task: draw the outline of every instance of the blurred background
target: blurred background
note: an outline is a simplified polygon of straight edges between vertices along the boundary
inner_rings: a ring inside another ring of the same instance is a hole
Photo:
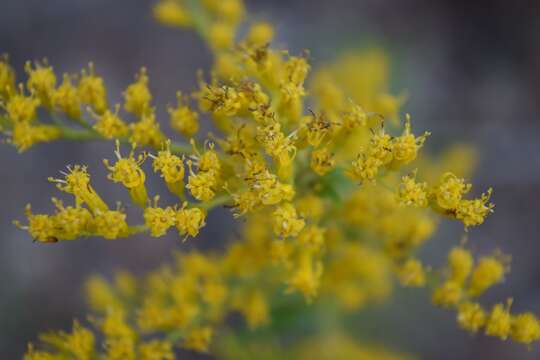
[[[498,247],[513,255],[512,269],[506,283],[490,291],[487,301],[513,296],[515,311],[530,310],[540,314],[540,243],[538,238],[540,209],[540,1],[333,0],[246,0],[248,8],[258,19],[267,19],[276,24],[278,34],[276,44],[289,47],[294,54],[310,48],[313,63],[331,59],[343,49],[375,46],[385,49],[392,57],[394,90],[407,90],[409,100],[404,109],[412,114],[417,130],[430,129],[433,133],[428,142],[435,148],[457,141],[475,144],[480,154],[479,166],[473,181],[478,190],[493,186],[496,211],[485,224],[470,233],[470,247],[481,252]],[[0,359],[20,359],[28,341],[36,338],[38,332],[54,328],[70,329],[72,317],[84,318],[84,303],[80,287],[90,273],[110,274],[122,267],[139,274],[159,266],[180,244],[176,237],[153,239],[137,238],[111,242],[95,239],[59,243],[53,246],[34,244],[29,237],[10,224],[14,218],[22,219],[24,205],[31,201],[36,211],[51,210],[50,197],[60,195],[46,179],[57,174],[66,164],[85,163],[89,165],[95,186],[104,198],[127,199],[124,189],[107,181],[100,159],[113,156],[110,143],[78,144],[63,142],[36,147],[20,156],[8,145],[0,145]],[[2,0],[0,4],[0,53],[7,53],[20,75],[26,60],[48,58],[58,72],[77,72],[91,60],[106,80],[113,101],[119,101],[121,92],[143,64],[148,68],[158,113],[163,119],[165,105],[174,102],[176,90],[189,91],[196,86],[195,69],[207,69],[211,61],[208,51],[193,32],[164,28],[154,23],[150,15],[151,1],[114,0]],[[417,354],[423,359],[540,359],[538,346],[529,351],[524,347],[480,336],[470,336],[458,329],[452,313],[430,307],[427,293],[404,291],[395,301],[376,311],[377,322],[361,320],[373,339],[383,341],[396,349]],[[201,236],[181,247],[223,246],[225,229],[233,226],[229,214],[219,212],[212,216]],[[427,250],[440,258],[460,238],[461,226],[444,226]]]

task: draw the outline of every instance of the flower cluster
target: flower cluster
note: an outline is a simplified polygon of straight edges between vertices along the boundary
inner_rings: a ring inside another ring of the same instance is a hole
[[[144,67],[123,93],[123,104],[109,105],[104,80],[96,74],[92,64],[79,75],[64,75],[62,84],[47,61],[26,64],[27,82],[16,87],[15,73],[4,57],[0,62],[1,130],[21,152],[38,143],[60,139],[83,140],[115,140],[115,160],[103,160],[109,179],[125,188],[142,214],[142,224],[128,219],[122,204],[112,208],[92,187],[87,166],[70,166],[60,179],[51,178],[59,190],[74,196],[70,206],[54,198],[54,214],[34,214],[27,205],[27,224],[15,222],[37,242],[48,243],[94,236],[112,240],[140,233],[159,238],[175,227],[179,240],[197,236],[206,223],[207,212],[221,204],[229,208],[235,218],[243,218],[242,230],[224,251],[208,253],[179,251],[174,266],[164,266],[141,280],[120,272],[112,282],[93,276],[86,285],[87,298],[93,313],[88,328],[75,321],[71,333],[48,333],[40,337],[44,351],[30,344],[25,359],[174,359],[176,348],[217,352],[226,358],[235,358],[234,350],[240,340],[262,342],[258,337],[228,335],[239,328],[227,315],[238,312],[253,335],[261,326],[286,335],[278,322],[292,313],[304,316],[335,310],[336,318],[391,297],[396,281],[407,287],[430,287],[435,305],[457,311],[457,321],[462,328],[528,344],[540,339],[540,323],[533,313],[510,314],[510,302],[497,304],[488,312],[477,298],[504,278],[509,269],[509,259],[498,252],[475,259],[462,245],[449,251],[448,266],[438,269],[425,265],[415,254],[432,236],[441,220],[459,220],[466,229],[482,224],[495,206],[490,203],[491,189],[476,198],[465,197],[473,188],[466,180],[474,157],[466,147],[454,148],[435,160],[422,153],[430,132],[413,133],[410,116],[400,117],[404,95],[391,95],[388,90],[388,61],[381,51],[347,54],[334,63],[317,67],[309,81],[309,53],[296,55],[270,46],[275,32],[270,23],[253,22],[245,33],[239,30],[246,13],[241,0],[160,0],[153,9],[156,19],[167,26],[195,28],[206,42],[215,57],[210,77],[200,74],[198,90],[177,92],[178,105],[168,107],[171,128],[185,139],[174,143],[160,128],[152,102],[148,72]],[[336,351],[356,357],[381,358],[385,352],[369,347],[357,347],[344,334]],[[167,197],[146,185],[146,178],[154,172],[160,176],[170,193]],[[220,133],[207,136],[200,134],[200,120],[209,117]],[[299,346],[295,353],[298,358],[317,358],[307,347]],[[132,147],[130,153],[121,152],[121,143]],[[174,199],[167,205],[158,205],[162,199]],[[40,108],[50,123],[37,116]]]

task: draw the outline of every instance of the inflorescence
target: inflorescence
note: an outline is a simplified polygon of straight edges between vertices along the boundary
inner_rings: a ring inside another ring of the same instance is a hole
[[[159,128],[147,71],[143,67],[123,93],[123,104],[110,104],[105,83],[91,63],[77,75],[63,74],[62,82],[46,60],[26,64],[27,82],[19,84],[6,56],[0,60],[0,128],[8,142],[22,152],[40,143],[66,139],[78,141],[114,140],[114,157],[103,160],[109,179],[127,190],[133,204],[140,208],[142,224],[129,219],[122,204],[103,198],[92,186],[88,166],[74,164],[50,181],[73,199],[68,204],[53,197],[54,213],[34,213],[28,204],[25,223],[15,222],[37,242],[48,243],[92,237],[114,240],[141,233],[157,238],[174,231],[182,241],[196,237],[207,222],[207,212],[221,204],[230,209],[234,218],[243,219],[241,234],[222,253],[178,252],[174,266],[164,266],[141,280],[121,271],[111,283],[94,276],[86,284],[87,297],[92,313],[88,328],[75,321],[71,332],[53,332],[40,335],[43,351],[30,344],[25,359],[173,359],[175,346],[202,352],[212,349],[227,358],[236,358],[226,316],[241,313],[249,330],[272,326],[273,316],[287,303],[297,304],[300,293],[302,309],[330,300],[343,314],[384,300],[391,296],[395,278],[403,286],[429,288],[435,305],[456,311],[457,323],[465,330],[529,344],[540,339],[540,322],[533,313],[512,314],[512,299],[487,307],[477,300],[491,287],[502,282],[510,267],[510,258],[499,252],[475,258],[464,242],[450,250],[447,265],[439,269],[425,265],[416,255],[444,218],[461,222],[466,230],[482,224],[495,207],[490,201],[491,189],[476,197],[470,195],[473,186],[464,179],[470,174],[473,154],[465,147],[451,149],[436,161],[421,153],[430,132],[415,134],[410,116],[400,117],[404,96],[388,93],[388,61],[381,51],[345,54],[334,63],[318,67],[306,83],[310,68],[308,52],[296,56],[271,46],[275,28],[265,22],[252,22],[246,32],[240,26],[246,18],[242,0],[160,0],[154,7],[155,18],[166,26],[195,28],[214,54],[214,64],[208,80],[200,73],[198,90],[178,92],[176,105],[168,107],[170,126],[186,140],[176,144]],[[176,201],[166,207],[145,181],[151,172],[158,174]],[[209,117],[220,134],[202,135],[200,122]],[[350,354],[382,354],[374,350],[359,350],[342,338]],[[297,350],[309,359],[310,353]]]

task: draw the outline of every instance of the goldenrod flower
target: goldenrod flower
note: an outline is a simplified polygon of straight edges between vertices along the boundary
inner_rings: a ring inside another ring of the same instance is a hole
[[[0,99],[3,99],[15,90],[15,72],[8,62],[8,56],[3,54],[0,58]]]
[[[106,239],[113,240],[119,238],[128,236],[129,230],[126,220],[126,214],[119,210],[107,210],[103,211],[98,211],[95,216],[92,222],[92,231],[93,233]]]
[[[284,203],[279,206],[272,214],[274,223],[273,228],[276,235],[283,237],[296,236],[303,229],[305,225],[305,221],[297,216],[296,210],[292,204],[288,203]]]
[[[93,114],[97,122],[92,126],[97,132],[103,136],[108,139],[112,139],[121,138],[127,136],[129,129],[127,124],[120,118],[118,114],[121,106],[117,104],[115,107],[115,111],[105,110],[101,115]]]
[[[23,122],[19,123],[15,123],[12,132],[10,142],[17,147],[19,152],[23,152],[38,143],[49,142],[59,139],[61,136],[61,132],[58,127],[51,125],[33,125],[27,122]]]
[[[500,303],[493,306],[491,311],[486,322],[485,332],[487,335],[499,337],[505,341],[510,334],[512,318],[510,312],[511,300],[505,305]]]
[[[140,116],[150,109],[150,105],[152,98],[148,85],[149,79],[145,68],[143,66],[136,77],[136,81],[127,87],[124,93],[124,109],[128,112],[132,113],[138,116]]]
[[[471,184],[467,184],[464,179],[460,179],[452,173],[445,173],[441,178],[438,186],[433,190],[435,198],[439,207],[446,210],[452,210],[457,208],[462,198],[462,196],[469,192],[472,186]]]
[[[448,262],[451,280],[460,284],[464,283],[470,274],[473,266],[473,258],[471,252],[467,250],[462,247],[453,247],[448,255]]]
[[[157,156],[151,154],[149,155],[153,160],[153,164],[152,164],[154,172],[160,172],[160,175],[165,181],[169,190],[173,193],[179,196],[183,196],[184,190],[184,181],[185,169],[183,159],[171,153],[170,148],[170,141],[167,141],[164,146],[163,150],[159,151]]]
[[[175,212],[171,207],[161,208],[157,206],[157,202],[160,196],[156,196],[154,199],[154,206],[148,206],[144,211],[144,218],[146,226],[150,229],[150,232],[153,237],[159,237],[165,235],[168,229],[175,224],[176,220],[176,216]]]
[[[94,357],[95,347],[94,348],[95,341],[94,334],[88,329],[80,325],[79,321],[73,321],[72,333],[60,332],[57,333],[53,332],[46,333],[40,336],[40,340],[56,349],[66,353],[80,360],[90,360]]]
[[[78,91],[81,101],[85,104],[90,106],[96,113],[100,114],[107,110],[107,96],[103,78],[95,75],[93,63],[88,63],[88,71],[85,69],[82,70],[78,86]]]
[[[182,5],[180,1],[176,0],[161,0],[154,6],[153,10],[153,14],[157,21],[165,25],[172,26],[189,26],[192,22],[191,17],[189,13]]]
[[[397,195],[398,201],[404,205],[420,207],[426,207],[428,204],[427,183],[424,182],[420,183],[416,182],[416,172],[414,172],[412,176],[410,175],[402,177],[399,189]]]
[[[117,160],[115,164],[111,166],[107,159],[102,160],[109,172],[108,178],[114,182],[123,184],[127,188],[134,203],[144,208],[146,205],[148,199],[145,184],[146,175],[140,166],[146,160],[147,154],[141,154],[136,158],[134,157],[135,147],[134,143],[128,158],[123,158],[120,152],[120,144],[117,139],[115,153]]]
[[[184,343],[185,348],[201,352],[207,352],[213,335],[213,330],[209,327],[199,327],[201,328],[196,328],[192,330],[188,333]]]
[[[485,325],[486,321],[486,313],[482,308],[480,304],[471,302],[464,302],[458,306],[458,311],[457,320],[459,325],[466,330],[475,333],[479,330]]]
[[[138,352],[140,360],[175,360],[175,355],[173,349],[173,344],[167,341],[157,340],[151,340],[138,346]]]
[[[36,111],[38,107],[41,103],[40,100],[35,97],[32,92],[29,97],[24,94],[24,89],[21,84],[19,87],[19,92],[9,97],[8,101],[4,105],[9,120],[15,124],[28,123],[34,120],[36,116]]]
[[[513,317],[512,321],[511,330],[511,336],[514,341],[519,342],[526,344],[530,344],[532,342],[540,340],[540,323],[538,319],[534,314],[528,312],[526,313],[520,314]]]
[[[72,194],[75,197],[76,203],[80,205],[85,204],[94,212],[105,211],[109,208],[96,192],[90,184],[90,176],[88,173],[86,166],[76,165],[72,167],[67,167],[68,173],[60,172],[64,175],[64,179],[56,179],[51,177],[47,180],[56,183],[56,187],[62,191]]]
[[[203,210],[195,207],[187,209],[187,203],[184,203],[181,209],[177,210],[176,215],[176,226],[181,236],[185,236],[185,240],[188,235],[194,237],[198,235],[200,229],[206,224],[205,221],[206,215]]]
[[[398,270],[398,274],[400,281],[403,286],[412,287],[421,287],[425,286],[426,282],[426,277],[425,270],[422,264],[419,260],[415,259],[408,259]]]
[[[77,88],[73,85],[71,77],[69,74],[64,74],[62,83],[52,94],[52,104],[63,112],[69,117],[75,119],[80,119],[81,115],[81,100]]]
[[[454,281],[448,280],[439,286],[433,293],[432,300],[434,304],[446,307],[451,307],[455,306],[459,303],[463,296],[463,292],[462,288],[460,284]]]
[[[256,46],[263,46],[269,44],[272,40],[274,36],[274,29],[272,25],[266,22],[259,22],[253,24],[250,28],[246,36],[245,41],[251,45]]]
[[[183,135],[187,137],[192,137],[198,132],[199,128],[198,113],[190,109],[187,98],[183,98],[181,92],[177,93],[178,104],[176,108],[169,107],[168,111],[170,115],[170,121],[171,127]]]
[[[165,141],[165,137],[161,131],[159,123],[157,123],[155,115],[154,109],[150,109],[149,111],[143,114],[138,122],[132,123],[130,125],[131,137],[130,135],[129,141],[138,145],[143,146],[149,146],[158,147]]]
[[[480,296],[484,291],[502,280],[504,275],[507,270],[507,266],[504,261],[505,260],[495,256],[487,256],[480,259],[471,276],[469,287],[469,294],[474,297]]]
[[[45,59],[43,62],[35,62],[33,68],[31,63],[29,60],[25,65],[25,71],[27,72],[28,76],[27,86],[30,91],[35,92],[41,103],[48,108],[50,108],[52,104],[52,100],[56,85],[56,76],[52,68]]]
[[[271,48],[275,27],[262,21],[243,23],[245,8],[242,0],[157,0],[152,14],[163,25],[192,28],[200,34],[215,59],[206,79],[198,72],[198,89],[177,93],[177,104],[168,108],[171,127],[189,140],[190,144],[173,142],[164,135],[157,118],[147,72],[144,67],[123,93],[123,107],[109,108],[104,80],[95,74],[91,62],[78,79],[66,74],[57,88],[57,75],[46,61],[26,64],[27,84],[15,88],[15,74],[6,57],[0,58],[0,132],[21,152],[38,143],[62,139],[80,141],[116,139],[115,162],[104,161],[110,181],[121,183],[129,192],[132,202],[140,207],[138,216],[128,217],[120,203],[111,209],[92,187],[86,166],[70,166],[61,179],[50,179],[61,190],[74,196],[73,202],[53,200],[53,213],[33,213],[29,204],[26,209],[27,224],[15,223],[40,244],[95,236],[111,240],[144,232],[148,237],[163,237],[173,225],[182,239],[198,236],[212,210],[221,205],[232,209],[234,219],[242,217],[241,225],[222,251],[204,253],[181,248],[172,264],[164,265],[142,278],[120,271],[110,281],[94,276],[84,285],[92,315],[88,317],[92,331],[75,322],[71,333],[50,333],[40,336],[46,352],[29,345],[25,360],[105,359],[112,360],[174,360],[177,347],[202,352],[212,349],[217,357],[244,358],[255,337],[238,337],[223,333],[231,313],[240,312],[247,328],[254,329],[274,321],[282,327],[282,315],[290,319],[323,316],[331,322],[352,311],[366,311],[391,297],[397,280],[405,287],[430,287],[433,304],[454,311],[460,328],[526,344],[540,340],[540,322],[533,313],[510,314],[510,303],[498,304],[488,311],[476,298],[501,281],[509,270],[508,259],[498,253],[474,259],[472,252],[462,245],[451,248],[445,265],[436,268],[415,256],[444,220],[460,220],[466,228],[482,224],[495,205],[490,203],[491,189],[475,199],[466,197],[473,186],[463,179],[470,177],[475,154],[462,145],[435,157],[427,156],[423,146],[430,133],[413,134],[409,114],[399,123],[405,96],[390,94],[389,59],[381,50],[345,53],[333,62],[316,66],[311,80],[307,79],[311,69],[308,51],[296,56],[283,49]],[[319,351],[323,342],[295,345],[295,333],[289,347],[273,357],[395,358],[390,353],[334,336],[328,351]],[[159,194],[149,201],[144,162],[150,155],[153,169],[182,203],[158,207]],[[198,110],[212,120],[216,131],[196,140],[201,126]],[[255,334],[262,346],[277,327]],[[120,153],[120,142],[133,144],[130,154],[124,158]],[[308,310],[302,309],[301,299],[314,305]],[[197,110],[190,108],[190,97],[199,102]],[[135,155],[136,146],[152,152]],[[128,125],[123,111],[136,119]],[[236,342],[242,356],[232,356]],[[227,329],[232,335],[241,323]],[[87,114],[96,122],[86,123]]]

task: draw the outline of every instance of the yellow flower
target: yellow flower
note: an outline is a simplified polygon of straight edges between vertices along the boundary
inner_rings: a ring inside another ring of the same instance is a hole
[[[457,208],[461,200],[463,195],[469,192],[471,188],[471,184],[467,184],[464,179],[459,179],[453,174],[448,172],[442,175],[439,185],[433,190],[437,203],[437,205],[441,208],[445,210],[452,210]]]
[[[502,304],[497,304],[492,308],[491,312],[488,317],[486,324],[485,331],[486,335],[495,336],[500,338],[505,341],[510,333],[511,329],[512,318],[510,312],[511,301],[508,301],[506,306]]]
[[[347,171],[347,175],[354,180],[362,183],[368,181],[374,181],[378,173],[379,169],[384,163],[376,157],[367,157],[362,154],[359,154],[356,160],[352,161],[352,167]]]
[[[269,44],[272,40],[274,36],[274,29],[272,25],[266,22],[259,22],[253,24],[250,28],[246,36],[245,41],[254,46],[263,46]]]
[[[36,116],[36,111],[41,102],[32,94],[29,96],[25,96],[22,84],[19,88],[19,92],[9,97],[8,102],[4,105],[9,120],[15,124],[24,123],[28,123],[34,120]]]
[[[93,127],[98,133],[108,139],[121,138],[127,136],[129,130],[127,124],[117,115],[121,106],[117,104],[115,107],[115,111],[106,110],[100,115],[94,115],[97,121]]]
[[[78,321],[74,321],[72,331],[71,333],[60,332],[56,333],[52,332],[41,335],[40,340],[45,343],[49,344],[60,351],[65,352],[80,360],[89,360],[93,358],[94,354],[94,345],[95,341],[93,333],[89,330],[80,325]]]
[[[281,131],[281,126],[278,122],[274,121],[264,126],[257,127],[257,139],[269,155],[273,157],[274,161],[281,167],[287,167],[290,165],[296,154],[296,149],[292,141],[294,133],[286,137]]]
[[[456,211],[456,217],[464,222],[465,227],[479,225],[483,223],[486,216],[491,212],[493,212],[494,204],[488,203],[492,192],[491,187],[486,193],[482,194],[481,198],[472,200],[462,200],[458,203]]]
[[[397,195],[398,200],[401,204],[409,206],[422,207],[426,207],[428,204],[427,183],[423,182],[422,183],[416,182],[416,170],[411,177],[410,175],[402,177],[400,184]]]
[[[322,251],[325,244],[325,239],[324,235],[325,233],[325,229],[317,226],[312,225],[304,228],[298,236],[297,240],[299,245],[301,245],[304,250],[316,254]]]
[[[24,226],[17,221],[13,221],[15,225],[20,228],[27,231],[33,239],[41,242],[48,243],[53,243],[59,240],[56,236],[56,232],[54,218],[48,215],[44,214],[33,214],[31,210],[31,206],[32,205],[28,204],[25,209],[25,213],[28,220],[28,225]]]
[[[150,105],[152,98],[152,96],[148,87],[148,83],[149,79],[145,68],[143,66],[136,77],[136,81],[128,86],[123,94],[124,98],[124,109],[128,112],[132,113],[138,116],[142,115],[150,109]]]
[[[313,112],[311,119],[307,124],[307,139],[308,143],[314,147],[318,147],[327,135],[331,135],[333,128],[334,124],[326,118],[323,114],[317,115]]]
[[[513,317],[511,327],[511,336],[514,341],[523,343],[527,345],[534,341],[540,340],[540,324],[537,317],[533,314],[529,312],[520,314]]]
[[[146,226],[150,229],[151,236],[155,237],[159,237],[165,235],[168,229],[175,224],[176,220],[176,213],[171,207],[163,208],[158,207],[157,203],[159,196],[154,197],[154,206],[149,206],[145,208],[144,213],[144,218]]]
[[[15,73],[13,69],[9,64],[7,55],[2,55],[4,56],[0,56],[0,99],[6,97],[15,90]]]
[[[92,215],[86,208],[78,207],[64,207],[63,202],[54,198],[52,200],[57,209],[57,212],[53,218],[55,233],[55,237],[61,240],[73,240],[83,235],[89,231],[89,227],[92,221]]]
[[[45,351],[41,351],[35,350],[34,345],[30,343],[29,345],[28,343],[27,351],[24,355],[23,360],[64,360],[65,358],[63,355],[59,354],[53,354],[49,352]]]
[[[102,278],[94,275],[87,279],[85,285],[86,300],[92,309],[100,313],[104,313],[111,309],[122,308],[120,302],[110,285]]]
[[[272,214],[273,218],[273,225],[274,233],[279,236],[284,237],[297,236],[304,227],[305,225],[305,221],[297,216],[296,210],[292,204],[288,203],[284,203],[279,206]]]
[[[135,143],[140,146],[144,146],[148,145],[154,147],[158,147],[165,141],[165,137],[161,131],[159,123],[156,121],[155,114],[153,109],[151,109],[142,115],[142,116],[138,122],[132,123],[130,125],[131,135],[129,139],[130,142]]]
[[[69,117],[75,119],[80,119],[81,115],[81,100],[77,89],[72,83],[70,75],[64,74],[62,83],[52,94],[52,103]]]
[[[34,68],[29,60],[25,65],[25,71],[27,72],[28,76],[27,86],[29,90],[36,93],[42,105],[49,107],[52,105],[52,97],[53,97],[56,85],[56,76],[51,66],[50,67],[45,59],[42,63],[38,62],[34,62]]]
[[[462,288],[460,284],[454,281],[448,280],[438,287],[433,293],[432,300],[435,305],[446,307],[452,307],[457,305],[461,299],[463,295]]]
[[[120,152],[120,143],[117,139],[115,153],[117,160],[115,164],[111,166],[107,159],[102,160],[109,173],[108,178],[114,182],[123,184],[129,191],[132,201],[141,207],[145,208],[148,198],[145,186],[145,181],[146,177],[144,172],[140,167],[146,158],[146,154],[140,154],[136,160],[134,156],[135,144],[133,144],[129,157],[123,158]]]
[[[343,116],[344,127],[350,131],[358,127],[364,127],[367,125],[368,115],[364,109],[360,106],[356,104],[351,100],[350,103],[350,107],[347,112],[344,113]]]
[[[10,142],[17,148],[19,152],[24,152],[37,143],[50,142],[59,139],[62,135],[60,130],[58,127],[51,125],[33,125],[27,122],[22,122],[20,123],[15,123],[12,131],[12,135]]]
[[[175,155],[170,152],[170,139],[165,144],[164,150],[159,151],[157,156],[150,154],[149,156],[153,158],[153,168],[154,172],[160,172],[160,176],[164,179],[169,190],[173,193],[179,196],[183,196],[184,190],[184,179],[185,171],[183,159]]]
[[[269,309],[267,301],[261,291],[253,291],[244,298],[241,299],[241,304],[239,304],[239,309],[245,318],[249,328],[251,329],[255,329],[268,323],[269,321]]]
[[[181,209],[176,212],[176,226],[180,234],[181,235],[185,235],[185,240],[189,234],[189,236],[194,237],[198,235],[200,229],[205,225],[205,221],[206,215],[204,211],[198,208],[186,208],[188,203],[184,203]]]
[[[95,191],[90,184],[90,176],[88,173],[86,166],[77,165],[67,168],[68,172],[66,173],[62,172],[64,179],[55,179],[51,177],[48,180],[56,183],[57,188],[63,191],[71,194],[75,196],[76,202],[78,205],[85,204],[94,212],[107,211],[108,207],[106,204]]]
[[[170,115],[170,123],[172,128],[187,137],[192,137],[198,132],[199,128],[198,113],[190,109],[187,98],[183,98],[181,92],[177,92],[178,104],[176,108],[169,107],[168,111]]]
[[[464,302],[458,306],[458,311],[457,320],[460,326],[464,329],[471,332],[475,333],[486,324],[486,313],[482,308],[480,304],[471,302]]]
[[[482,294],[490,287],[503,280],[504,275],[507,270],[503,259],[493,256],[487,256],[481,258],[478,263],[472,274],[469,286],[469,294],[474,297],[480,296]]]
[[[93,63],[89,63],[87,72],[84,68],[82,71],[78,86],[78,91],[81,101],[85,104],[89,105],[96,113],[101,114],[108,108],[106,90],[103,78],[95,75]]]
[[[237,90],[233,87],[222,85],[220,86],[216,84],[207,84],[201,81],[200,83],[201,91],[196,95],[199,100],[199,106],[202,111],[211,112],[215,115],[232,116],[236,115],[242,106],[242,100]]]
[[[314,261],[309,253],[302,253],[297,268],[288,281],[288,291],[290,292],[296,290],[302,293],[307,301],[310,302],[317,294],[323,269],[321,261],[316,260]]]
[[[392,152],[394,164],[393,165],[394,167],[403,165],[411,162],[416,159],[418,151],[423,145],[426,139],[430,134],[429,132],[425,132],[424,134],[419,137],[415,137],[411,132],[410,115],[407,113],[406,118],[405,128],[401,136],[394,139],[393,143]]]
[[[450,276],[451,280],[457,283],[462,284],[464,283],[471,272],[473,265],[473,259],[472,255],[469,250],[467,250],[462,247],[453,247],[448,256],[448,263],[450,272]]]
[[[233,27],[226,23],[217,22],[211,25],[208,31],[208,40],[211,47],[218,50],[224,49],[228,49],[232,47],[234,43],[234,31]]]
[[[185,341],[183,345],[186,349],[188,349],[200,352],[207,352],[213,335],[213,330],[209,327],[199,327],[191,330],[187,335]]]
[[[325,148],[321,148],[313,151],[311,155],[311,161],[310,165],[314,172],[321,176],[322,176],[329,172],[334,167],[335,163],[335,159],[333,158],[333,154],[329,153],[329,151]]]
[[[110,240],[125,237],[129,235],[129,230],[128,226],[126,222],[126,214],[119,210],[106,210],[96,212],[95,216],[92,223],[92,229],[94,234]]]
[[[419,260],[410,258],[398,269],[398,276],[400,281],[403,286],[410,287],[421,287],[425,286],[426,282],[426,277],[425,270],[422,264]]]
[[[192,162],[188,159],[188,166],[190,173],[187,186],[186,186],[190,191],[193,197],[201,201],[208,201],[212,199],[215,195],[214,187],[216,182],[216,179],[214,174],[210,172],[206,172],[200,171],[196,174],[192,171]]]
[[[153,9],[153,14],[156,20],[161,23],[165,25],[172,26],[187,26],[191,25],[192,21],[191,17],[186,9],[182,6],[180,2],[176,0],[162,0],[156,4]]]
[[[153,340],[143,343],[138,346],[138,352],[140,360],[175,360],[175,355],[173,350],[173,346],[170,342],[161,340]]]

